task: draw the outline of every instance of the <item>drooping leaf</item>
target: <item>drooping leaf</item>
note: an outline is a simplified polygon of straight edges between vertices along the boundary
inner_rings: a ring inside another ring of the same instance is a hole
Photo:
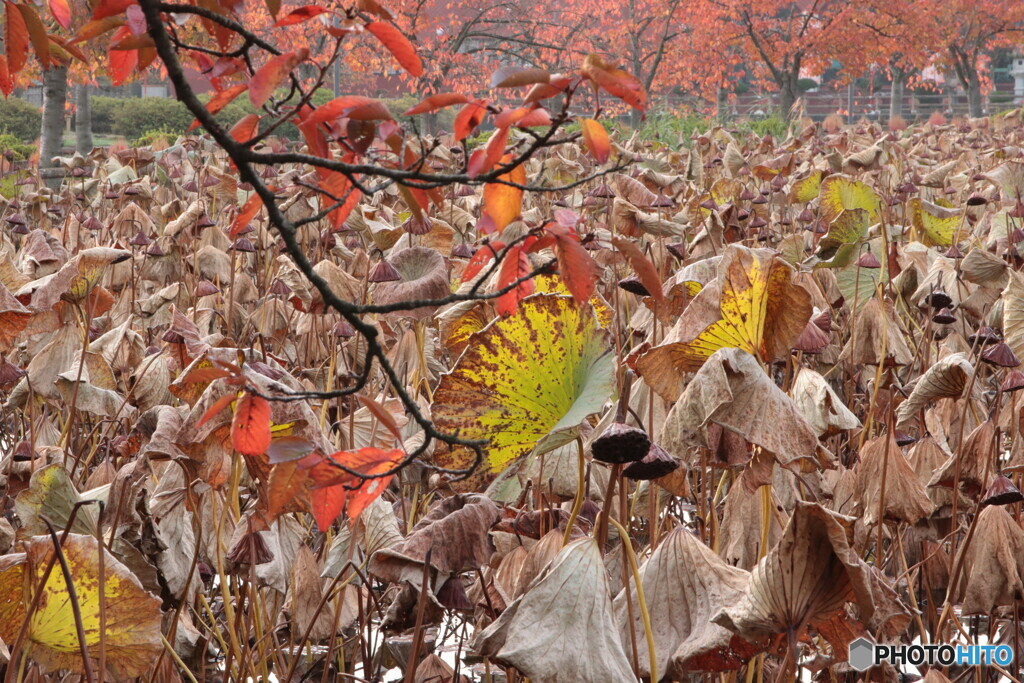
[[[822,181],[819,190],[819,207],[821,220],[827,224],[831,224],[844,210],[862,209],[868,213],[869,220],[872,224],[878,222],[880,215],[881,201],[877,193],[872,187],[861,181],[856,181],[844,175],[832,175]]]
[[[584,141],[590,153],[599,164],[605,163],[608,159],[610,154],[611,148],[610,140],[607,131],[602,124],[595,120],[590,118],[584,118],[580,120]]]
[[[568,296],[536,295],[521,302],[517,316],[497,320],[473,336],[455,368],[442,378],[434,397],[432,416],[439,430],[459,433],[463,438],[487,441],[484,463],[470,479],[453,484],[461,490],[470,490],[489,481],[523,455],[553,449],[571,439],[571,433],[585,417],[599,410],[611,393],[612,363],[605,337],[588,305],[576,306]],[[452,470],[471,467],[475,454],[467,447],[458,447],[436,455],[435,463]]]
[[[212,116],[218,113],[229,104],[238,96],[249,88],[249,83],[244,83],[231,86],[214,94],[207,104],[207,109]],[[200,125],[198,120],[194,120],[189,129],[192,130]]]
[[[36,57],[44,69],[48,69],[51,65],[49,45],[46,30],[35,8],[24,3],[15,5],[21,14],[28,32]]]
[[[486,183],[483,191],[484,212],[493,222],[495,231],[500,232],[521,214],[524,189],[504,183],[526,184],[526,171],[524,166],[521,164],[497,178],[498,182]],[[502,165],[512,161],[511,155],[505,155],[501,160]]]
[[[288,76],[296,66],[307,59],[309,52],[307,48],[301,48],[297,50],[273,57],[253,75],[249,82],[249,99],[253,106],[258,109],[264,104]]]
[[[99,547],[93,535],[68,534],[62,549],[71,572],[86,642],[92,659],[98,656],[101,636],[104,644],[106,664],[114,676],[122,680],[144,675],[162,650],[160,601],[145,591],[139,581],[126,566],[104,549],[102,576],[99,570]],[[43,596],[28,623],[27,638],[32,650],[32,657],[45,673],[65,668],[84,673],[73,611],[68,605],[69,593],[61,567],[58,563],[51,570],[42,588]],[[54,550],[50,536],[38,536],[27,539],[23,552],[9,554],[0,559],[0,639],[14,643],[32,600],[32,592],[48,565]],[[103,592],[103,620],[100,615],[100,588]]]
[[[342,117],[366,121],[389,120],[393,117],[387,107],[383,102],[369,97],[346,95],[334,99],[317,108],[313,113],[302,121],[306,124],[319,124],[328,122]]]
[[[596,280],[601,270],[600,266],[589,254],[582,244],[575,230],[556,223],[545,226],[546,233],[554,238],[553,246],[557,259],[560,275],[575,301],[582,303],[589,301],[595,290]]]
[[[527,254],[521,246],[517,245],[508,249],[499,271],[498,288],[503,289],[511,285],[518,280],[527,276],[533,270]],[[513,289],[498,297],[496,301],[496,311],[502,316],[507,317],[516,313],[519,302],[533,293],[535,286],[532,280],[524,280]]]
[[[467,137],[480,125],[487,110],[485,104],[480,101],[470,101],[462,107],[456,116],[453,126],[453,131],[456,143]]]
[[[247,393],[244,397],[237,402],[231,428],[232,444],[235,450],[245,455],[256,456],[264,454],[271,443],[271,411],[269,402],[261,397]]]
[[[70,29],[71,13],[67,0],[49,0],[49,6],[51,15],[60,26],[66,30]]]
[[[23,17],[16,4],[9,0],[5,0],[5,10],[4,43],[7,60],[7,65],[10,75],[13,76],[20,72],[26,63],[29,52],[29,45],[30,41],[29,30]]]
[[[662,284],[656,269],[653,264],[633,241],[617,237],[612,240],[613,246],[626,256],[638,278],[653,298],[661,305],[665,302]]]
[[[256,136],[258,131],[260,116],[256,114],[249,114],[242,118],[230,129],[229,133],[233,139],[241,143],[244,143]]]
[[[262,198],[257,193],[253,193],[246,201],[240,209],[229,231],[229,236],[234,237],[245,228],[249,225],[263,206]]]
[[[542,83],[549,83],[550,75],[547,70],[540,68],[523,68],[512,66],[506,66],[498,69],[491,75],[490,88],[500,88],[517,87]]]
[[[292,10],[274,24],[279,27],[284,27],[304,22],[319,15],[329,11],[327,8],[315,5],[307,5]]]
[[[366,30],[375,36],[394,57],[399,64],[411,75],[418,78],[423,75],[423,65],[415,49],[403,33],[390,24],[376,21],[366,24]]]
[[[433,95],[427,97],[413,107],[403,113],[403,116],[412,116],[427,113],[433,113],[443,108],[457,104],[462,104],[469,101],[466,96],[456,93],[442,93]]]
[[[964,216],[962,212],[914,197],[908,204],[913,226],[920,236],[922,242],[929,246],[949,247],[954,241],[957,232],[964,222]]]

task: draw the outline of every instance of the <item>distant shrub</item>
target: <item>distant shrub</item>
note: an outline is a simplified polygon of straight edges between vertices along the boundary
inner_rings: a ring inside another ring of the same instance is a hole
[[[822,129],[830,133],[836,133],[841,130],[845,122],[842,116],[834,113],[829,115],[822,121]]]
[[[0,133],[8,133],[24,143],[35,140],[39,137],[41,128],[41,113],[39,109],[28,102],[14,97],[4,99],[0,97]]]
[[[177,138],[180,133],[163,129],[153,129],[146,132],[134,141],[133,146],[138,147],[151,146],[154,150],[165,149]]]
[[[35,144],[24,143],[13,134],[6,132],[0,132],[0,156],[9,161],[23,161],[29,159],[35,151]]]
[[[122,99],[113,112],[112,133],[123,136],[130,140],[137,140],[149,131],[158,130],[176,134],[184,133],[194,118],[183,103],[173,99],[156,97]]]
[[[888,125],[888,129],[892,132],[899,132],[907,129],[909,123],[901,116],[897,115],[890,118]]]
[[[125,98],[117,98],[102,96],[92,96],[90,100],[93,133],[99,135],[109,135],[113,133],[114,120],[114,114],[121,105],[127,101]]]
[[[933,126],[942,126],[947,125],[948,121],[945,115],[940,112],[934,112],[929,116],[928,123]]]

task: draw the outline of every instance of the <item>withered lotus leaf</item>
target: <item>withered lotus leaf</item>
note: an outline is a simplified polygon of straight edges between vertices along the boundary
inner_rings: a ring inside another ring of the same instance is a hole
[[[936,362],[917,381],[909,398],[900,405],[897,411],[897,427],[905,424],[912,420],[918,412],[924,409],[939,398],[960,398],[966,390],[971,376],[974,372],[974,368],[964,353],[954,353]]]
[[[104,611],[101,631],[99,553],[95,536],[69,534],[62,546],[74,583],[86,641],[92,659],[97,656],[101,634],[104,642],[107,666],[119,679],[126,679],[143,674],[162,650],[160,601],[145,591],[133,573],[104,549],[102,590]],[[40,604],[29,620],[27,636],[32,657],[45,672],[63,668],[84,672],[73,612],[69,604],[68,588],[59,564],[54,566],[42,588],[43,594]],[[50,536],[36,536],[25,540],[24,551],[0,557],[0,637],[7,643],[14,643],[33,598],[31,594],[49,563],[53,550]]]
[[[861,449],[860,458],[855,469],[854,501],[864,523],[871,527],[881,521],[897,520],[913,525],[933,511],[934,505],[927,495],[925,484],[910,465],[892,435],[886,435],[869,440]],[[884,498],[882,488],[883,478],[885,483]],[[883,519],[879,519],[880,507]]]
[[[661,680],[671,668],[672,678],[685,678],[687,672],[736,670],[763,648],[710,621],[721,608],[739,601],[747,586],[749,572],[730,566],[686,529],[676,528],[661,540],[657,549],[639,569],[658,654],[657,671],[651,676],[649,657],[646,647],[637,648],[641,676]],[[622,641],[630,637],[625,587],[614,600]],[[628,587],[633,608],[633,633],[644,634],[635,584],[631,581]]]
[[[863,621],[871,620],[874,611],[868,566],[851,546],[853,518],[834,513],[814,503],[798,502],[780,541],[752,570],[746,593],[736,602],[723,609],[711,620],[750,640],[781,633],[794,633],[797,637],[817,621],[826,621],[842,609],[847,601],[853,601],[858,605]]]
[[[964,563],[958,592],[964,614],[989,614],[996,606],[1011,605],[1024,598],[1024,530],[1003,505],[986,506],[980,513],[971,540],[961,550],[959,561]]]
[[[715,352],[699,371],[667,416],[660,442],[669,452],[682,458],[686,445],[696,445],[694,435],[713,422],[740,435],[747,440],[775,454],[780,464],[787,465],[804,460],[828,462],[825,456],[816,456],[823,452],[814,429],[809,425],[792,399],[781,390],[764,371],[753,356],[737,348],[724,348]]]
[[[564,681],[635,681],[623,643],[615,623],[605,564],[596,540],[587,536],[564,547],[547,570],[489,626],[477,636],[474,647],[482,654],[514,667],[535,683],[560,683]]]

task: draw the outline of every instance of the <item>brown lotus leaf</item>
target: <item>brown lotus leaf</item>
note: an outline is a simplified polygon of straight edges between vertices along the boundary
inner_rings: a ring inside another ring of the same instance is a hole
[[[891,434],[871,439],[862,446],[855,470],[856,475],[854,493],[855,509],[865,525],[872,526],[881,521],[900,521],[913,524],[930,514],[935,507],[926,492],[925,485],[912,468]],[[885,487],[883,500],[883,478]],[[879,519],[880,511],[884,519]]]
[[[846,601],[854,601],[860,609],[862,620],[869,623],[874,615],[875,608],[872,597],[868,565],[861,560],[850,544],[853,518],[836,514],[814,503],[799,502],[779,542],[752,570],[747,590],[737,602],[724,608],[711,620],[750,640],[782,633],[791,633],[798,637],[815,622],[827,620],[844,607]]]
[[[490,529],[500,518],[500,510],[490,499],[478,494],[459,494],[436,503],[413,528],[402,544],[376,551],[370,559],[369,571],[384,580],[393,582],[408,581],[417,586],[422,583],[423,565],[430,552],[429,562],[434,569],[443,573],[454,573],[488,565],[495,546],[488,533]]]
[[[783,466],[791,466],[806,459],[816,462],[824,461],[817,454],[823,451],[813,428],[807,423],[796,404],[767,375],[753,356],[737,348],[724,348],[715,352],[703,366],[668,415],[659,443],[676,457],[685,457],[682,447],[693,444],[694,434],[701,430],[700,438],[706,440],[704,429],[710,423],[715,423],[740,435],[747,440],[773,453]]]
[[[933,476],[928,483],[929,487],[937,486],[954,488],[957,481],[968,495],[973,496],[985,489],[989,481],[998,471],[997,427],[992,420],[986,420],[970,433],[963,443]]]
[[[38,228],[32,230],[24,239],[17,255],[17,267],[22,274],[34,280],[56,272],[68,259],[68,254],[58,237]]]
[[[1002,326],[1005,343],[1010,346],[1011,350],[1020,358],[1024,352],[1024,278],[1016,272],[1010,272],[1008,282],[1002,294]]]
[[[908,454],[908,461],[921,481],[929,482],[935,474],[947,461],[950,454],[940,446],[932,436],[926,436],[914,444]],[[945,507],[951,505],[953,493],[948,488],[926,486],[927,494],[937,508],[936,512]]]
[[[413,680],[413,683],[454,683],[455,676],[453,668],[435,654],[428,654],[417,666]],[[459,683],[468,683],[469,679],[460,673],[459,678]]]
[[[639,640],[637,651],[641,676],[660,681],[671,668],[672,678],[685,679],[688,672],[735,670],[762,649],[709,620],[723,607],[739,600],[746,587],[749,575],[747,571],[730,566],[686,529],[678,527],[665,536],[649,559],[640,568],[640,575],[649,611],[657,658],[657,672],[651,677],[649,656],[640,634],[644,634],[644,626],[639,612],[636,586],[631,580],[629,587],[634,622],[633,629]],[[619,593],[614,602],[621,636],[625,643],[630,636],[625,589]]]
[[[821,374],[807,368],[801,368],[790,390],[794,402],[808,423],[819,437],[858,428],[862,425],[855,415],[846,406]]]
[[[32,315],[31,311],[20,303],[4,285],[0,284],[0,350],[9,351],[21,332],[27,326]]]
[[[518,578],[515,583],[515,589],[511,597],[515,599],[526,593],[532,583],[550,564],[562,549],[563,545],[564,532],[557,529],[550,531],[537,543],[530,548],[522,563]]]
[[[762,556],[762,500],[763,490],[756,486],[755,475],[750,469],[745,469],[733,484],[726,498],[720,530],[719,544],[719,554],[728,565],[747,570],[751,570]],[[781,536],[787,520],[785,509],[773,487],[770,491],[771,498],[770,503],[771,517],[768,536],[768,547],[773,546]]]
[[[534,582],[526,593],[512,603],[497,620],[477,635],[473,646],[478,652],[515,668],[536,683],[556,683],[573,680],[584,681],[634,681],[635,677],[615,623],[605,564],[596,540],[588,537],[565,546],[545,573]]]
[[[983,287],[1001,290],[1005,288],[1008,283],[1009,278],[1007,265],[999,256],[979,246],[974,246],[960,262],[960,270],[965,280],[979,285]]]
[[[20,408],[28,399],[30,388],[33,394],[46,398],[59,398],[60,394],[56,385],[58,375],[68,369],[78,358],[81,352],[82,344],[80,332],[74,325],[64,325],[59,328],[42,349],[35,353],[25,369],[26,374],[11,392],[6,405]]]
[[[985,507],[979,514],[973,533],[961,548],[958,560],[963,566],[958,594],[964,614],[990,614],[996,606],[1011,605],[1024,598],[1024,530],[1008,511],[1006,506],[994,505]]]
[[[909,398],[900,405],[896,414],[898,427],[907,424],[921,411],[940,398],[960,398],[967,390],[970,378],[974,372],[974,367],[964,353],[954,353],[934,363],[917,381]]]
[[[648,208],[654,205],[658,199],[657,195],[641,182],[627,175],[616,173],[609,178],[609,184],[615,195],[637,207]]]
[[[100,354],[92,352],[83,353],[66,371],[59,374],[55,381],[56,387],[66,404],[75,406],[76,410],[82,410],[103,418],[132,418],[137,411],[117,389],[117,383],[107,362]]]
[[[290,621],[292,633],[297,643],[308,632],[309,642],[319,642],[330,638],[334,629],[334,610],[333,601],[327,601],[321,606],[323,595],[323,588],[319,565],[311,550],[304,544],[299,547],[292,566],[292,579],[289,583],[289,591],[286,600],[285,613]]]
[[[902,366],[913,362],[914,355],[907,345],[904,334],[889,303],[882,304],[877,298],[871,298],[857,311],[850,339],[844,347],[842,353],[842,359],[851,359],[854,364],[873,365],[888,363]]]
[[[1011,199],[1024,196],[1024,163],[1017,161],[1008,161],[984,174],[985,178],[997,186],[1004,196]]]
[[[319,262],[314,266],[313,270],[323,281],[327,283],[333,293],[343,300],[352,301],[361,300],[362,283],[332,261],[326,259]],[[319,290],[314,287],[310,286],[310,297],[309,310],[319,312],[328,307],[324,305],[323,299]]]
[[[451,293],[445,261],[439,252],[425,247],[411,247],[398,252],[388,259],[401,276],[401,280],[376,283],[373,290],[374,303],[381,305],[387,305],[403,301],[411,301],[443,298]],[[421,318],[430,318],[437,307],[421,307],[408,311],[403,311],[394,315]]]

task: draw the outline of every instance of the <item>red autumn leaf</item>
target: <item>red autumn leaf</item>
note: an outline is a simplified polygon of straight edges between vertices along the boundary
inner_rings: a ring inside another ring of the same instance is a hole
[[[15,4],[7,0],[5,4],[6,19],[5,24],[5,48],[10,76],[17,74],[24,66],[27,60],[30,40],[28,28],[20,12]]]
[[[341,96],[330,101],[319,107],[303,120],[303,124],[322,124],[342,117],[366,121],[379,120],[390,120],[392,116],[384,103],[376,99],[360,96]]]
[[[253,193],[242,206],[235,218],[229,231],[229,236],[234,237],[249,224],[263,206],[263,202],[258,194]]]
[[[354,452],[339,452],[330,457],[336,461],[365,475],[379,475],[392,470],[400,464],[407,455],[400,449],[385,450],[371,447],[367,447]],[[364,480],[355,490],[349,492],[346,509],[350,523],[354,523],[365,508],[385,491],[393,478],[394,474]]]
[[[233,392],[225,395],[219,399],[206,411],[198,422],[196,426],[201,427],[210,420],[221,412],[236,399],[236,395]]]
[[[249,84],[249,98],[252,105],[259,110],[296,66],[307,59],[309,52],[307,48],[301,48],[272,58],[251,77]]]
[[[553,222],[546,227],[546,231],[554,240],[553,248],[555,252],[561,277],[576,303],[582,303],[588,301],[594,292],[596,279],[600,271],[600,267],[588,253],[581,243],[575,230]]]
[[[632,75],[625,71],[606,64],[599,56],[591,54],[586,58],[581,74],[592,81],[601,88],[635,108],[641,111],[646,109],[646,94],[640,82]]]
[[[553,122],[549,113],[545,108],[538,107],[533,109],[526,115],[520,119],[516,125],[520,128],[525,128],[545,126],[550,126]]]
[[[333,522],[341,513],[345,507],[348,491],[342,483],[318,488],[313,488],[310,492],[312,512],[318,528],[323,532],[327,530]],[[328,464],[323,467],[330,467]]]
[[[108,61],[107,70],[112,82],[115,86],[123,84],[130,76],[139,63],[139,55],[137,50],[117,50],[111,49],[108,53]],[[127,26],[122,26],[112,35],[111,42],[114,43],[131,35],[130,31]]]
[[[400,442],[403,438],[400,430],[394,418],[393,414],[372,398],[360,394],[356,397],[383,426]]]
[[[48,69],[51,64],[49,49],[49,42],[47,38],[46,30],[34,7],[23,4],[16,5],[24,21],[35,53],[37,58],[44,69]]]
[[[266,487],[265,516],[268,522],[274,521],[303,489],[309,475],[309,470],[299,467],[294,460],[277,464],[271,469]]]
[[[481,149],[474,150],[467,164],[467,174],[472,177],[488,172],[498,163],[504,153],[509,134],[509,128],[497,128],[492,134],[486,146]]]
[[[93,10],[92,19],[98,20],[124,13],[128,7],[137,4],[137,0],[100,0]]]
[[[599,164],[603,164],[608,160],[610,153],[610,140],[607,132],[603,125],[591,118],[585,118],[580,121],[584,141],[589,152]]]
[[[275,26],[282,27],[297,24],[308,20],[329,11],[326,8],[314,5],[306,5],[293,10],[277,21]]]
[[[14,86],[14,80],[8,68],[6,57],[0,53],[0,90],[5,96],[9,96],[13,92]]]
[[[272,17],[276,18],[280,10],[281,6],[281,0],[265,0],[265,4],[268,10]]]
[[[486,113],[486,105],[481,101],[471,101],[461,108],[454,121],[453,128],[453,132],[456,142],[463,140],[471,134],[473,130],[481,124]]]
[[[49,0],[49,6],[51,14],[57,23],[66,30],[70,28],[71,12],[67,0]]]
[[[247,393],[236,405],[235,412],[231,427],[232,444],[234,449],[240,453],[251,456],[263,455],[271,443],[271,410],[269,402],[261,397],[252,395]]]
[[[124,17],[119,15],[116,15],[97,20],[91,20],[81,27],[70,43],[78,43],[90,40],[116,28],[125,25],[126,21]]]
[[[484,212],[493,221],[495,230],[500,232],[521,214],[522,207],[523,189],[502,183],[495,182],[485,184],[483,195],[483,202]],[[499,180],[526,185],[526,171],[521,163],[509,172],[498,177]],[[502,165],[509,163],[513,158],[509,155],[505,155],[501,160]]]
[[[330,212],[329,217],[333,230],[339,230],[361,198],[361,192],[355,188],[347,177],[340,173],[331,171],[320,184],[320,188],[331,195],[321,196],[320,200],[321,210],[336,204],[336,200],[331,198],[343,199],[342,205]]]
[[[241,143],[244,143],[256,136],[258,131],[260,116],[255,114],[249,114],[241,119],[230,129],[229,133],[233,139]]]
[[[533,269],[525,250],[520,246],[516,245],[508,249],[500,268],[498,284],[499,289],[503,289],[519,279],[528,276]],[[519,302],[524,298],[532,294],[535,290],[535,283],[531,279],[520,283],[513,289],[498,297],[495,308],[499,315],[506,317],[513,315],[517,311]]]
[[[444,108],[452,105],[465,103],[469,101],[466,96],[456,93],[442,93],[429,96],[410,109],[404,112],[402,116],[411,116],[426,113],[432,113]]]
[[[113,51],[117,50],[120,51],[139,50],[154,47],[154,40],[147,34],[141,35],[130,35],[109,45],[109,50]]]
[[[520,107],[513,109],[506,109],[496,116],[494,120],[494,125],[499,128],[504,127],[510,127],[518,124],[520,120],[526,116],[532,111],[532,107]]]
[[[419,78],[423,73],[422,63],[414,48],[405,35],[392,25],[382,22],[371,22],[366,25],[366,30],[373,34],[395,58],[402,67],[411,75]]]
[[[472,280],[483,268],[487,264],[496,257],[499,251],[505,248],[505,242],[498,240],[483,245],[472,257],[463,271],[461,278],[462,282],[466,282]]]
[[[214,115],[218,113],[249,87],[249,85],[244,83],[232,86],[216,93],[207,104],[207,109],[210,114]],[[194,120],[188,130],[192,130],[200,125],[198,120]]]
[[[636,244],[627,239],[616,237],[612,239],[613,246],[626,256],[641,283],[655,299],[660,304],[664,303],[664,296],[661,281],[656,269],[651,261],[647,258]]]

